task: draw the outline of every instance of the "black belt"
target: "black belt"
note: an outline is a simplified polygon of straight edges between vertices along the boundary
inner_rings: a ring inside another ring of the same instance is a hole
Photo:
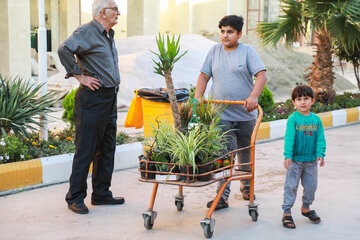
[[[119,86],[111,87],[107,88],[103,87],[99,87],[99,89],[94,88],[94,90],[91,90],[89,87],[82,85],[79,87],[83,87],[85,90],[94,92],[109,93],[118,93],[119,89]]]

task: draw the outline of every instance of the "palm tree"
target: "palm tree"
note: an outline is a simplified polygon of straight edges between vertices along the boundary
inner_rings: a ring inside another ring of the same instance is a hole
[[[346,52],[353,52],[360,47],[360,18],[359,10],[360,8],[360,0],[302,0],[298,1],[294,0],[281,0],[283,15],[279,16],[279,20],[272,22],[261,22],[258,26],[257,31],[264,45],[270,44],[274,46],[283,38],[287,46],[291,44],[302,36],[306,36],[309,32],[307,30],[310,25],[318,40],[317,48],[312,65],[306,70],[311,70],[305,77],[309,84],[314,90],[316,96],[316,100],[325,104],[334,97],[335,93],[333,89],[334,76],[332,56],[335,44],[341,45]]]
[[[187,51],[177,57],[179,53],[180,49],[179,43],[180,39],[180,35],[176,42],[173,35],[171,41],[169,36],[167,35],[166,47],[164,37],[159,32],[159,38],[156,37],[157,46],[158,46],[159,53],[152,52],[157,55],[160,61],[159,62],[153,61],[156,65],[154,72],[160,75],[164,76],[169,97],[171,107],[175,125],[175,128],[181,131],[182,129],[180,113],[179,106],[177,102],[175,90],[173,83],[171,72],[173,69],[174,65]]]

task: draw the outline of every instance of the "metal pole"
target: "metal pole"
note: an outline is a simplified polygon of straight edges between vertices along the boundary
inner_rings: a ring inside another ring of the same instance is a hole
[[[232,0],[228,0],[228,6],[227,11],[227,15],[231,15],[232,13]]]
[[[44,85],[41,88],[40,92],[40,96],[44,96],[47,92],[47,47],[45,21],[44,0],[38,0],[38,14],[39,18],[38,39],[38,44],[39,78],[39,83]],[[44,115],[40,115],[40,139],[43,140],[47,141],[48,139],[48,132],[47,117],[45,113]]]

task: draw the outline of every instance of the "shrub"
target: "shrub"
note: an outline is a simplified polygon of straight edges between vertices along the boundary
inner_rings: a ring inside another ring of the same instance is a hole
[[[67,94],[62,103],[63,109],[64,107],[64,112],[62,116],[62,120],[63,120],[66,122],[70,123],[70,130],[73,130],[75,125],[74,107],[75,101],[75,97],[77,90],[76,88],[75,90],[73,90],[68,94]]]
[[[30,159],[30,156],[28,152],[28,149],[27,145],[20,141],[19,140],[16,136],[12,135],[3,135],[1,139],[0,140],[0,164],[14,162],[23,160]]]
[[[19,77],[13,78],[3,78],[0,74],[0,128],[3,134],[9,134],[11,130],[13,131],[16,136],[20,136],[27,137],[29,133],[25,130],[35,131],[41,124],[39,121],[39,114],[45,114],[51,111],[49,107],[53,105],[58,99],[56,97],[57,93],[50,92],[40,97],[39,95],[42,85],[34,84]]]
[[[262,108],[264,112],[269,112],[275,105],[273,95],[269,89],[265,85],[259,97],[258,102],[259,104]]]

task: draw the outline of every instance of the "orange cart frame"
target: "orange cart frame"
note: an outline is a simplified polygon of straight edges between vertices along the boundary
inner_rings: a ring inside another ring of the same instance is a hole
[[[231,154],[231,162],[229,166],[224,167],[202,174],[193,174],[190,169],[191,166],[186,166],[188,172],[184,173],[162,172],[149,170],[149,163],[160,164],[164,164],[172,166],[176,166],[176,163],[151,162],[147,160],[138,160],[141,162],[145,162],[146,166],[145,170],[139,168],[138,170],[146,176],[138,180],[142,182],[153,183],[153,188],[148,209],[142,214],[144,221],[144,225],[146,229],[152,229],[155,220],[157,215],[157,212],[153,210],[158,187],[159,184],[179,185],[179,190],[178,194],[175,198],[175,204],[178,211],[181,211],[184,205],[183,186],[192,187],[200,187],[208,185],[221,180],[225,180],[218,192],[204,219],[200,223],[204,231],[205,238],[211,238],[214,232],[215,220],[211,217],[215,209],[226,186],[229,182],[244,179],[250,179],[250,192],[248,208],[249,210],[249,214],[254,222],[258,220],[258,213],[257,204],[254,203],[254,188],[255,166],[255,143],[258,130],[263,116],[263,112],[260,106],[258,106],[258,116],[251,138],[250,146],[232,151],[226,154]],[[250,163],[238,164],[234,164],[234,154],[245,149],[250,149]],[[157,180],[149,178],[149,174],[161,174],[186,176],[186,181]],[[214,173],[225,171],[228,172],[222,176],[215,178],[205,182],[198,182],[200,181],[191,182],[191,178],[208,175]],[[244,105],[245,101],[216,100],[212,100],[212,103],[225,104],[231,104]],[[241,171],[236,168],[243,165],[250,165],[250,171]],[[212,161],[202,165],[213,164],[217,159]]]

